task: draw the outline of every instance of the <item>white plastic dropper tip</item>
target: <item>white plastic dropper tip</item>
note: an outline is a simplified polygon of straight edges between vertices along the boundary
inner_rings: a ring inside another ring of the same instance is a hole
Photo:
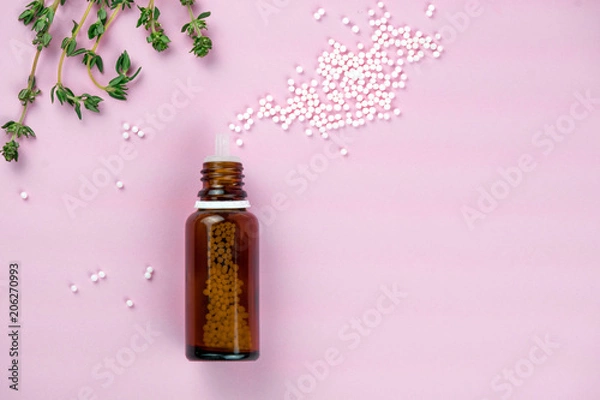
[[[206,157],[204,162],[240,162],[240,159],[238,157],[230,155],[229,148],[230,150],[230,138],[228,134],[217,134],[215,140],[215,155]]]

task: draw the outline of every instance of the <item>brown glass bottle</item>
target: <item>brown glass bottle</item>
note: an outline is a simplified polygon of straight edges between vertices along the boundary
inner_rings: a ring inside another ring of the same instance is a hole
[[[256,360],[259,355],[259,318],[258,297],[259,293],[258,270],[258,222],[255,216],[245,209],[249,206],[243,186],[242,164],[234,161],[210,161],[204,163],[202,173],[203,188],[198,194],[200,199],[196,204],[197,211],[188,218],[186,224],[186,286],[185,291],[186,355],[189,360]]]

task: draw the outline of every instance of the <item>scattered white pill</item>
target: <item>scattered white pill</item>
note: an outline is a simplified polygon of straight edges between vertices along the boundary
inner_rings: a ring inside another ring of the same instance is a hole
[[[26,200],[28,197],[28,193],[24,191],[23,190],[20,194],[20,197],[24,200]]]
[[[360,29],[357,25],[354,25],[352,28],[352,32],[357,33],[359,33]]]
[[[130,137],[129,133],[127,132],[123,132],[122,135],[125,140],[128,140]]]
[[[106,278],[106,273],[103,271],[98,271],[98,277],[102,279]]]
[[[342,22],[344,25],[348,25],[350,23],[350,19],[348,17],[344,17],[342,18]]]
[[[98,275],[94,274],[93,273],[90,277],[91,281],[93,282],[97,282],[98,280]]]
[[[239,147],[243,146],[243,140],[241,139],[237,139],[236,141],[236,145]]]
[[[140,130],[137,134],[138,136],[138,137],[142,138],[146,135],[145,134],[144,132]]]
[[[137,133],[139,130],[140,129],[136,126],[133,126],[131,129],[131,130],[133,133]]]
[[[324,16],[325,14],[325,10],[323,8],[319,8],[317,12],[318,12],[319,15]]]
[[[147,271],[144,275],[145,279],[150,280],[152,277],[152,273],[148,272]]]
[[[126,303],[127,307],[132,308],[134,306],[134,302],[130,299],[126,300]]]
[[[296,71],[298,74],[302,74],[304,71],[302,66],[298,66],[296,67]]]
[[[340,151],[340,153],[342,156],[346,156],[348,154],[348,150],[344,148],[343,147]]]
[[[122,189],[124,187],[124,183],[121,181],[117,181],[116,183],[116,187],[120,189]]]
[[[149,266],[148,266],[146,270],[146,272],[151,273],[155,272],[154,271],[153,267]]]
[[[74,293],[78,292],[78,287],[75,285],[71,285],[70,290]]]
[[[130,124],[126,122],[125,121],[122,125],[122,129],[127,130],[131,129],[130,128]]]

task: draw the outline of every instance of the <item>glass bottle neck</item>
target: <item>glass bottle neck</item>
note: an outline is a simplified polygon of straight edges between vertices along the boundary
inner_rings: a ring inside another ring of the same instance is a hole
[[[198,194],[201,202],[209,202],[214,201],[219,202],[228,201],[237,202],[246,200],[247,195],[243,188],[244,184],[243,180],[244,176],[242,172],[243,168],[242,164],[238,162],[226,161],[212,161],[203,163],[202,176],[201,180],[204,185]]]

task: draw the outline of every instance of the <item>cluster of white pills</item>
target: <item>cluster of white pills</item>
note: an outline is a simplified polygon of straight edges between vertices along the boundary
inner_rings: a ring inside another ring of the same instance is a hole
[[[432,18],[436,9],[436,8],[433,4],[429,4],[425,12],[426,16],[430,18]]]
[[[92,283],[97,283],[100,279],[105,279],[107,275],[104,271],[100,270],[96,271],[98,272],[90,274],[90,279]],[[70,289],[72,293],[77,293],[79,290],[78,286],[75,284],[70,284]]]
[[[401,110],[394,105],[397,91],[407,87],[408,76],[404,68],[407,63],[418,63],[426,57],[439,58],[444,48],[437,41],[441,38],[438,34],[431,36],[408,25],[395,25],[383,2],[379,2],[377,10],[368,10],[369,24],[372,30],[366,41],[358,43],[354,49],[332,38],[328,42],[329,48],[321,53],[317,59],[316,76],[307,78],[304,70],[296,70],[301,77],[289,77],[287,84],[290,94],[283,103],[276,102],[270,93],[259,99],[257,109],[248,108],[245,112],[237,115],[238,122],[230,124],[229,129],[238,133],[249,131],[258,120],[268,119],[277,124],[285,131],[296,121],[304,126],[304,131],[310,138],[317,131],[324,140],[329,137],[328,132],[347,127],[360,127],[373,120],[389,120],[394,116],[401,116]],[[347,17],[342,17],[342,24],[350,26],[352,21]],[[433,11],[436,7],[430,6],[428,10]]]
[[[98,270],[97,272],[90,275],[90,279],[93,283],[97,283],[100,279],[101,280],[105,279],[107,275],[104,271]],[[144,277],[149,280],[152,278],[154,271],[153,267],[148,266],[144,274]],[[128,308],[134,308],[134,302],[130,298],[126,298],[125,303]],[[75,284],[71,284],[70,289],[72,293],[78,293],[80,288]]]
[[[313,15],[315,19],[315,20],[319,21],[324,15],[325,17],[325,10],[323,8],[319,8]]]
[[[106,278],[106,274],[104,271],[100,270],[98,272],[91,275],[90,277],[91,281],[95,283],[98,282],[99,279],[104,279]]]
[[[144,274],[145,279],[149,280],[152,279],[154,271],[153,267],[149,266],[148,266]]]
[[[134,125],[135,126],[131,126],[128,122],[124,122],[122,125],[122,131],[123,129],[122,135],[125,140],[128,140],[130,137],[130,132],[134,134],[138,134],[136,135],[141,138],[145,137],[145,133],[138,127]]]

